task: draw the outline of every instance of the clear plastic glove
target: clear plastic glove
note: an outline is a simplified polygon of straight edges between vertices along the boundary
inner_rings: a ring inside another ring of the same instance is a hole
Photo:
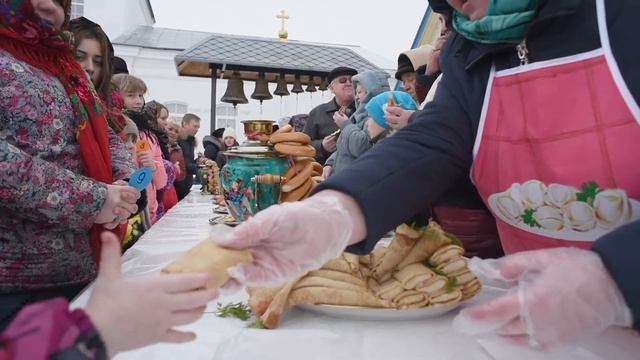
[[[105,231],[102,236],[103,244],[99,271],[91,296],[85,309],[99,333],[106,346],[110,357],[119,352],[137,348],[159,342],[183,343],[195,339],[195,333],[174,330],[173,327],[192,323],[201,317],[208,303],[217,297],[217,291],[213,289],[204,289],[209,279],[209,274],[172,274],[158,276],[123,278],[120,272],[120,245],[116,235]]]
[[[107,229],[114,229],[118,224],[126,222],[131,215],[137,212],[137,207],[136,202],[140,196],[140,192],[131,186],[125,185],[119,185],[122,183],[117,181],[118,185],[106,185],[107,189],[107,196],[102,208],[95,220],[95,224],[104,224]]]
[[[632,315],[622,295],[597,254],[590,251],[571,248],[557,248],[534,251],[523,252],[495,260],[482,260],[475,258],[470,261],[470,269],[481,278],[486,278],[487,282],[501,283],[512,288],[507,294],[485,304],[474,306],[463,310],[454,320],[454,329],[459,332],[469,334],[495,334],[507,337],[516,342],[545,350],[559,347],[572,345],[613,325],[628,326],[632,325]]]
[[[355,236],[363,238],[364,220],[354,201],[348,202],[342,200],[348,196],[343,194],[338,196],[323,196],[329,193],[338,193],[334,191],[324,191],[303,201],[271,206],[238,226],[227,236],[217,240],[220,246],[237,249],[249,248],[255,260],[251,263],[241,264],[228,270],[229,275],[238,282],[247,286],[274,287],[303,272],[319,268],[327,261],[339,255]]]

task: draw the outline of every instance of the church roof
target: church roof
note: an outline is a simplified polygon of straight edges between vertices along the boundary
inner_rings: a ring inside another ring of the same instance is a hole
[[[258,72],[265,72],[268,81],[276,81],[276,75],[284,73],[288,83],[295,82],[295,75],[301,75],[302,84],[308,84],[313,79],[317,86],[331,69],[340,66],[348,66],[354,68],[360,72],[366,70],[382,70],[379,66],[368,59],[372,54],[357,46],[307,42],[291,40],[284,43],[275,38],[268,38],[214,33],[143,26],[139,26],[132,31],[116,38],[113,43],[117,45],[134,46],[150,49],[169,50],[181,52],[174,58],[179,74],[184,76],[211,77],[211,64],[215,64],[218,77],[230,78],[235,70],[240,72],[241,78],[247,80],[255,80]]]
[[[181,74],[185,75],[200,76],[196,68],[198,64],[205,65],[213,64],[231,70],[261,71],[275,73],[300,74],[319,76],[324,76],[332,69],[339,66],[349,66],[359,71],[370,70],[380,70],[380,68],[348,47],[344,46],[295,41],[281,42],[277,39],[233,35],[213,34],[176,56],[175,60]]]
[[[211,33],[206,32],[182,30],[175,29],[161,28],[149,26],[138,26],[132,31],[124,34],[116,38],[113,43],[119,45],[135,46],[154,49],[182,51],[190,47],[208,37]]]

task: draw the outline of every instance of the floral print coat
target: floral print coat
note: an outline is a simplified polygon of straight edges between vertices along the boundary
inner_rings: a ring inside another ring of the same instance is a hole
[[[0,278],[0,294],[35,290],[87,283],[95,277],[95,266],[90,247],[89,230],[103,205],[107,191],[106,186],[82,175],[79,148],[74,135],[73,112],[67,93],[57,79],[38,69],[16,59],[9,53],[0,48],[0,214]],[[121,140],[113,132],[109,133],[114,179],[128,178],[133,170],[133,163]]]

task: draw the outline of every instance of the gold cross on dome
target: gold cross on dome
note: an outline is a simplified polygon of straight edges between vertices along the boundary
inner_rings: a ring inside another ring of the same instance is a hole
[[[276,18],[281,20],[281,30],[284,30],[285,28],[285,20],[287,20],[290,18],[288,14],[287,15],[284,9],[276,16]]]
[[[278,35],[281,41],[286,42],[288,37],[288,33],[286,29],[285,28],[285,20],[287,20],[290,18],[288,14],[287,15],[284,9],[276,16],[276,18],[281,20],[281,28]]]

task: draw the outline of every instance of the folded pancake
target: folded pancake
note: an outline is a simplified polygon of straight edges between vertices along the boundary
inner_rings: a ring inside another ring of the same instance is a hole
[[[439,248],[452,243],[451,237],[450,239],[438,224],[432,221],[431,221],[423,231],[419,239],[411,250],[398,266],[402,268],[410,264],[417,263],[421,263],[430,258]]]
[[[440,248],[429,258],[430,265],[437,266],[456,258],[462,257],[464,253],[464,249],[462,247],[455,245],[448,245]]]
[[[164,273],[192,273],[205,272],[209,273],[211,278],[207,286],[209,288],[217,288],[224,284],[229,278],[227,273],[227,269],[240,263],[252,261],[252,256],[248,250],[238,250],[228,249],[217,246],[213,240],[207,239],[199,243],[184,254],[179,258],[161,270]]]
[[[449,276],[455,276],[464,272],[468,270],[467,263],[466,259],[462,258],[463,257],[459,257],[449,260],[448,262],[440,264],[436,269],[443,272]]]
[[[393,303],[397,308],[402,309],[408,309],[419,308],[424,307],[428,305],[430,300],[428,295],[425,293],[413,290],[409,290],[401,293],[393,298]]]
[[[388,307],[389,303],[383,301],[377,298],[368,291],[364,290],[356,291],[352,290],[321,287],[305,287],[291,291],[289,298],[290,305],[307,304],[323,304],[349,306],[374,307]]]
[[[440,275],[436,275],[425,282],[421,284],[417,285],[416,290],[419,291],[424,292],[433,297],[437,296],[447,291],[447,285],[448,281],[447,277]]]
[[[368,288],[375,294],[376,293],[379,291],[381,285],[373,278],[368,278],[367,281]]]
[[[344,289],[357,291],[360,290],[367,290],[366,286],[362,285],[362,286],[352,284],[352,283],[340,281],[335,280],[317,276],[306,276],[306,277],[297,282],[292,289],[298,289],[306,287],[323,287]]]
[[[480,281],[477,278],[473,280],[466,284],[461,287],[462,295],[462,300],[466,300],[476,295],[481,290],[482,286]]]
[[[443,305],[452,305],[457,303],[462,300],[462,292],[458,289],[451,290],[453,291],[443,293],[437,296],[430,298],[430,304],[434,306]]]
[[[360,270],[359,256],[354,254],[348,253],[347,254],[346,252],[342,254],[342,258],[346,261],[350,268],[352,273],[356,273]]]
[[[380,262],[387,250],[387,246],[381,246],[374,248],[374,250],[368,255],[369,257],[369,268],[373,268],[375,264]]]
[[[272,301],[264,313],[260,316],[260,320],[266,329],[273,329],[277,326],[284,311],[288,304],[288,299],[293,287],[297,284],[302,277],[306,276],[306,273],[303,273],[288,282],[277,292]]]
[[[309,272],[309,276],[318,277],[339,281],[349,283],[356,285],[360,287],[366,287],[366,282],[362,279],[351,274],[332,270],[319,269],[321,270],[317,270]]]
[[[393,278],[393,272],[389,272],[389,273],[383,275],[379,278],[376,278],[377,281],[382,284],[383,283]]]
[[[396,228],[394,237],[381,258],[374,263],[372,268],[374,277],[380,279],[385,275],[395,270],[400,263],[405,259],[420,237],[420,233],[405,224],[402,224]]]
[[[365,266],[361,266],[359,270],[360,273],[364,280],[372,277],[372,273],[371,269]]]
[[[341,256],[338,257],[330,260],[321,267],[321,269],[337,271],[345,273],[351,273],[351,267],[349,263]]]
[[[403,292],[405,291],[402,285],[397,279],[391,279],[383,283],[380,283],[379,287],[375,294],[379,298],[385,300],[391,300]]]
[[[367,267],[371,265],[371,258],[370,254],[366,254],[368,255],[363,255],[359,256],[359,263],[364,266],[368,266]]]
[[[477,278],[471,271],[467,269],[463,272],[458,274],[455,276],[457,283],[457,285],[461,287]]]
[[[432,270],[420,263],[415,264],[407,265],[399,271],[394,274],[395,278],[400,281],[404,289],[409,290],[415,289],[417,285],[425,282],[436,275]]]
[[[275,297],[282,287],[276,288],[247,288],[246,290],[249,295],[249,299],[248,304],[252,311],[255,316],[258,317],[262,316]]]

